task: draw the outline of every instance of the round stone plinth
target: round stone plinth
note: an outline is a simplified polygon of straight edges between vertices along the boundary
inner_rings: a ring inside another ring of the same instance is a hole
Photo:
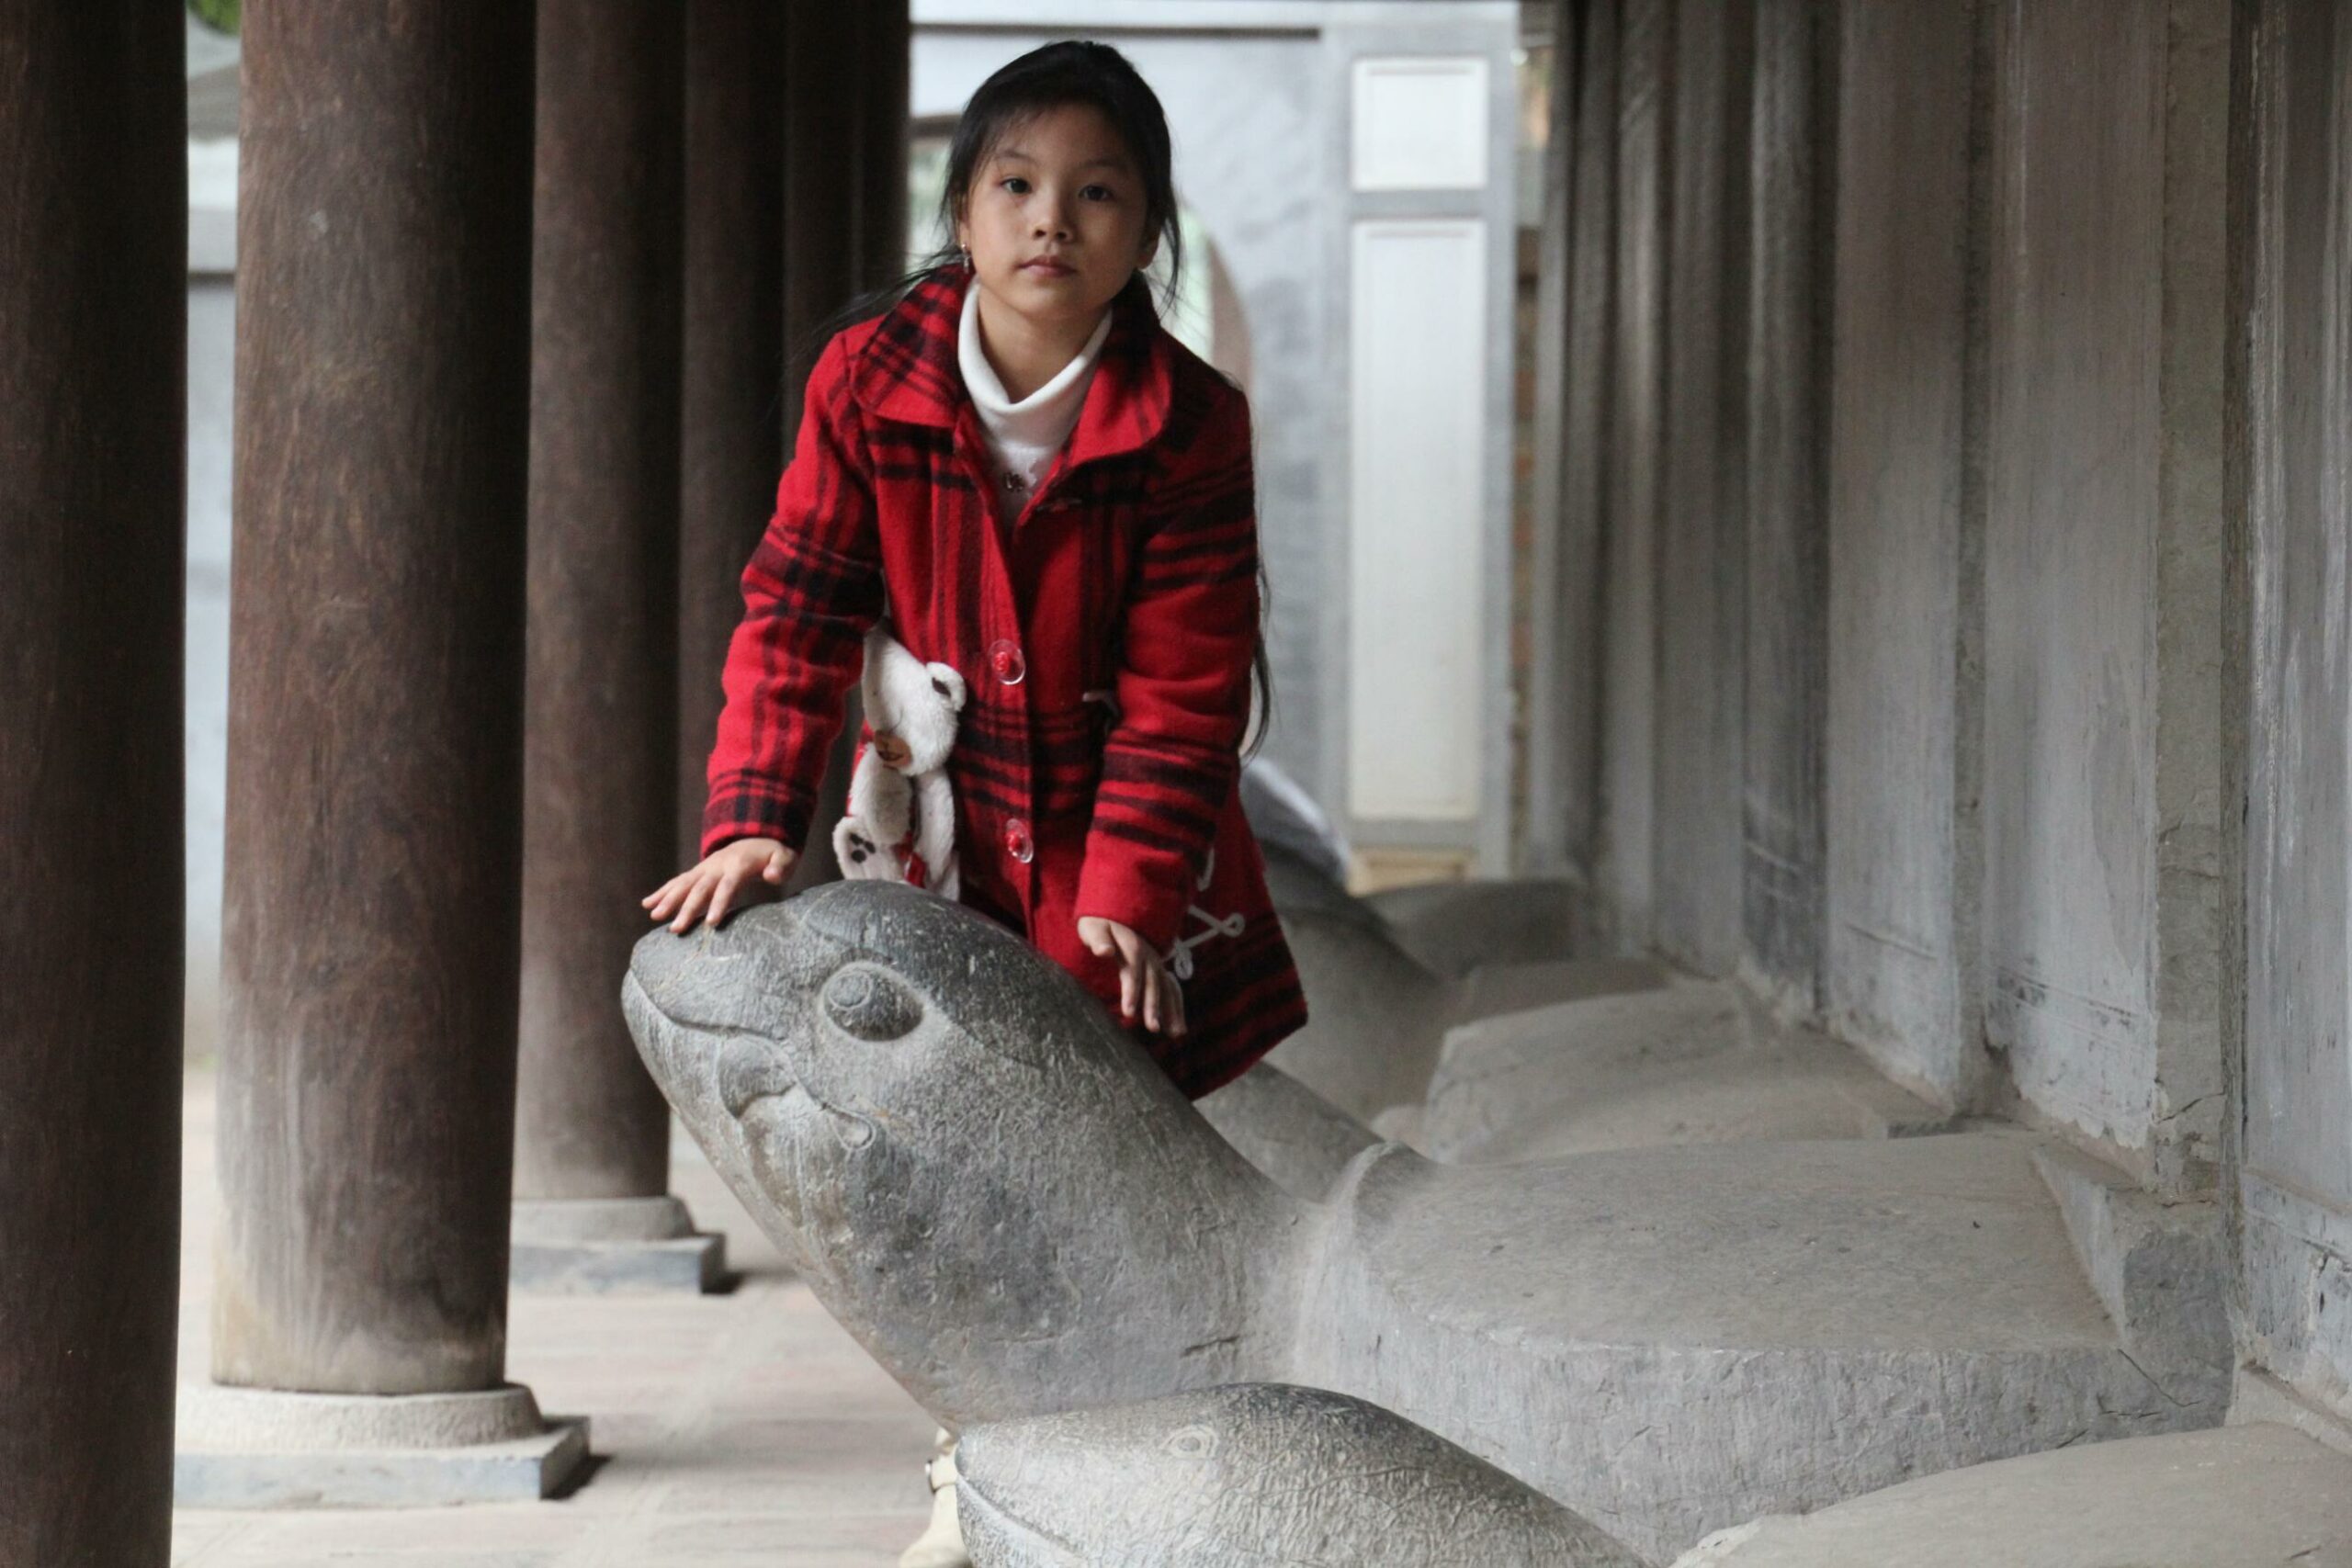
[[[543,1434],[548,1426],[529,1388],[511,1384],[489,1391],[413,1395],[348,1395],[279,1391],[214,1384],[187,1384],[178,1390],[177,1447],[215,1450],[442,1449],[513,1441]]]

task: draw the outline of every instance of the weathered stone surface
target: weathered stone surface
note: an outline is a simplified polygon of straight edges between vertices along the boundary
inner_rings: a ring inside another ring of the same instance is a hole
[[[1641,1559],[1583,1519],[1495,1467],[1391,1412],[1326,1390],[1247,1383],[1101,1409],[979,1427],[965,1434],[958,1450],[958,1514],[976,1568],[1221,1568],[1242,1563],[1455,1563],[1494,1568],[1639,1568]]]
[[[2352,12],[2324,0],[2267,0],[2236,12],[2245,136],[2229,182],[2243,204],[2232,225],[2240,289],[2232,328],[2245,343],[2245,459],[2235,466],[2226,512],[2245,521],[2245,667],[2230,678],[2223,718],[2244,752],[2244,1071],[2227,1101],[2244,1117],[2234,1184],[2244,1202],[2244,1302],[2252,1362],[2352,1420],[2352,989],[2343,983],[2352,928],[2352,865],[2339,849],[2352,832],[2352,775],[2342,761],[2352,739],[2352,635],[2341,582],[2352,500],[2352,358],[2344,350],[2352,327]]]
[[[1849,1046],[1812,1031],[1780,1025],[1741,987],[1713,983],[1687,983],[1661,989],[1601,997],[1495,1017],[1458,1027],[1447,1034],[1414,1144],[1431,1157],[1447,1162],[1504,1162],[1642,1146],[1775,1139],[1879,1138],[1947,1130],[1952,1118],[1888,1081]]]
[[[1272,1065],[1263,1063],[1195,1103],[1195,1109],[1240,1153],[1286,1191],[1299,1198],[1319,1200],[1327,1195],[1355,1156],[1382,1140],[1373,1132]]]
[[[2285,1427],[2265,1425],[2086,1445],[1928,1477],[1802,1517],[1770,1517],[1723,1532],[1679,1559],[1677,1568],[2352,1568],[2352,1461]]]
[[[2144,1341],[2119,1332],[2083,1274],[2027,1134],[1644,1149],[1510,1168],[1442,1168],[1395,1144],[1365,1149],[1320,1204],[1287,1194],[1218,1136],[1076,983],[1006,930],[910,887],[845,883],[744,913],[724,928],[640,942],[623,998],[647,1063],[716,1167],[835,1316],[938,1418],[956,1427],[1250,1381],[1298,1382],[1371,1399],[1508,1470],[1654,1558],[1742,1518],[1824,1506],[1917,1474],[2087,1438],[2136,1435],[2219,1420],[2221,1410],[2171,1396]]]
[[[1283,912],[1283,930],[1308,998],[1310,1021],[1274,1050],[1270,1060],[1340,1109],[1367,1121],[1394,1107],[1418,1105],[1426,1092],[1447,1029],[1468,1020],[1586,997],[1661,984],[1666,972],[1647,959],[1603,958],[1486,966],[1459,980],[1438,976],[1419,963],[1381,927],[1349,912],[1292,908]]]

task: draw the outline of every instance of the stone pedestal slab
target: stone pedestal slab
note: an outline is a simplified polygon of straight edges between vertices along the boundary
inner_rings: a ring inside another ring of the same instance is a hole
[[[553,1495],[571,1478],[590,1451],[586,1417],[543,1417],[530,1391],[518,1385],[457,1393],[382,1396],[311,1393],[194,1383],[179,1390],[174,1502],[180,1507],[237,1508],[442,1506],[460,1503],[533,1500]]]
[[[509,1280],[514,1289],[547,1293],[602,1294],[654,1292],[707,1292],[718,1289],[727,1279],[724,1235],[696,1232],[685,1205],[673,1195],[646,1198],[519,1201],[513,1207]]]

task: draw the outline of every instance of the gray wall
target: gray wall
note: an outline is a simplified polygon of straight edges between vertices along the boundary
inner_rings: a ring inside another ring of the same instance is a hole
[[[1840,47],[1828,529],[1827,865],[1825,1008],[1830,1024],[1898,1077],[1951,1104],[1969,1098],[1982,1075],[1973,958],[1977,873],[1974,692],[1981,582],[1970,479],[1971,121],[1974,18],[1966,4],[1845,6]]]
[[[1601,878],[1621,942],[1637,947],[1649,941],[1654,900],[1653,852],[1657,672],[1657,543],[1662,462],[1665,292],[1672,121],[1673,7],[1670,0],[1623,0],[1620,20],[1611,419],[1604,459],[1609,528],[1605,545]]]
[[[2227,24],[2224,0],[2001,7],[1996,39],[1985,540],[1985,1025],[2028,1104],[2172,1180],[2213,1161],[2221,1077],[2214,1006],[2219,794],[2221,242]],[[2161,976],[2182,966],[2204,978],[2159,998]],[[2203,177],[2167,178],[2185,163]]]
[[[1679,0],[1676,17],[1665,385],[1667,401],[1658,547],[1659,671],[1657,694],[1656,944],[1702,974],[1728,975],[1737,964],[1740,944],[1742,843],[1746,381],[1747,212],[1753,22],[1747,0]]]
[[[2254,1363],[2352,1417],[2352,20],[2334,0],[2264,0],[2245,35],[2238,267],[2235,330],[2244,335],[2243,448],[2231,498],[2246,528],[2245,671],[2252,702],[2245,739],[2244,1105],[2241,1188],[2246,1352]]]
[[[1745,964],[1758,984],[1802,1013],[1817,1009],[1823,954],[1824,823],[1822,789],[1826,668],[1826,532],[1823,475],[1834,193],[1825,187],[1834,165],[1836,6],[1827,0],[1756,0],[1755,81],[1749,144],[1749,251],[1744,373],[1747,393],[1743,780],[1741,805]]]

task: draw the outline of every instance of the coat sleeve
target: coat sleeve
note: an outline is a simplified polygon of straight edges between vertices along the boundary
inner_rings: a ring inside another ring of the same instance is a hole
[[[703,853],[743,837],[773,837],[797,852],[808,830],[829,752],[843,724],[845,694],[862,669],[864,635],[883,612],[883,584],[873,486],[856,410],[850,398],[843,341],[837,335],[820,354],[808,379],[794,454],[782,474],[775,513],[741,578],[745,615],[732,636],[722,675],[725,697],[707,771],[709,793],[703,818]]]
[[[1100,916],[1125,924],[1163,953],[1175,941],[1239,769],[1239,749],[1250,707],[1250,671],[1259,627],[1259,559],[1249,404],[1242,392],[1220,383],[1217,400],[1160,471],[1127,592],[1115,688],[1120,716],[1108,733],[1074,908],[1076,916]]]

